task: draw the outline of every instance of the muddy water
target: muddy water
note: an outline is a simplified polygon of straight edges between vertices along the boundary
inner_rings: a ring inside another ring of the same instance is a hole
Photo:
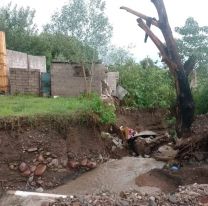
[[[107,162],[95,169],[84,174],[78,178],[74,180],[69,181],[64,185],[57,188],[51,191],[47,191],[48,193],[52,193],[65,195],[78,194],[88,194],[93,193],[102,192],[107,190],[114,193],[118,193],[122,191],[127,191],[133,189],[143,192],[151,194],[159,190],[158,188],[148,187],[138,187],[135,183],[135,178],[140,175],[145,173],[155,168],[162,168],[164,164],[153,159],[149,158],[144,158],[126,157],[120,160],[111,160]],[[6,206],[10,205],[15,206],[41,206],[43,202],[48,201],[53,201],[53,199],[45,199],[37,197],[30,197],[30,196],[23,198],[9,195],[3,197],[0,201],[0,206]]]
[[[162,168],[164,164],[153,159],[149,158],[126,157],[119,160],[111,160],[107,162],[95,169],[89,172],[84,174],[80,177],[74,180],[70,181],[64,185],[57,188],[49,192],[53,193],[70,195],[71,194],[87,194],[101,192],[106,190],[117,193],[122,191],[126,191],[131,189],[135,189],[140,190],[146,192],[153,192],[155,188],[141,187],[136,186],[135,182],[135,178],[140,175],[145,173],[155,168]]]

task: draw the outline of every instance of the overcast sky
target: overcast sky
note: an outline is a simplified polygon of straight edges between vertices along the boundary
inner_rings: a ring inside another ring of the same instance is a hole
[[[126,6],[145,14],[153,17],[157,17],[155,9],[153,5],[150,0],[106,0],[107,6],[106,12],[112,25],[114,29],[112,43],[118,46],[125,47],[129,45],[133,45],[135,47],[131,50],[136,58],[137,59],[141,59],[147,56],[149,56],[155,60],[158,56],[158,51],[157,50],[151,41],[149,41],[144,45],[144,33],[137,25],[136,21],[136,17],[128,13],[123,10],[119,10],[120,6]],[[195,18],[199,23],[201,25],[208,25],[208,0],[164,0],[169,18],[170,23],[172,28],[178,26],[182,26],[187,18],[191,16]],[[36,14],[35,23],[40,27],[46,23],[49,22],[50,18],[54,11],[61,8],[68,0],[1,0],[1,5],[5,5],[11,2],[20,6],[29,6],[36,10]]]

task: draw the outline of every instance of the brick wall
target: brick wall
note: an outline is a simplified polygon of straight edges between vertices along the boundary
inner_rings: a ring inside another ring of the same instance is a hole
[[[10,77],[10,93],[13,94],[18,94],[16,93],[25,94],[35,94],[39,95],[40,91],[40,70],[30,69],[32,70],[25,69],[21,69],[11,68],[9,69]]]
[[[51,92],[52,96],[78,96],[83,93],[84,93],[86,89],[84,77],[82,70],[83,69],[80,69],[79,65],[67,63],[54,63],[52,64],[51,73]],[[100,95],[102,92],[102,85],[101,80],[105,78],[105,70],[103,65],[99,64],[98,63],[95,67],[93,79],[92,84],[92,91],[95,92]],[[90,81],[90,77],[88,77],[88,82]]]

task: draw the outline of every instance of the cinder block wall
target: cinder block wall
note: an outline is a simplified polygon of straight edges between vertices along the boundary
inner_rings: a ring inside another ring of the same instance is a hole
[[[40,70],[32,69],[33,70],[23,69],[10,68],[9,70],[10,76],[10,93],[13,94],[18,94],[16,93],[25,94],[34,94],[39,95],[40,91]]]
[[[11,50],[7,50],[7,60],[8,68],[28,69],[38,69],[42,72],[46,72],[46,57],[44,56],[37,56],[29,55],[26,53],[19,52]]]
[[[86,84],[85,82],[83,73],[79,66],[75,64],[65,63],[54,63],[52,64],[51,73],[51,92],[52,96],[78,96],[86,91]],[[105,68],[102,64],[97,64],[95,67],[93,79],[92,84],[92,92],[96,92],[100,96],[102,92],[102,86],[101,79],[102,81],[105,77]],[[88,83],[90,81],[90,77],[88,77],[87,79]]]

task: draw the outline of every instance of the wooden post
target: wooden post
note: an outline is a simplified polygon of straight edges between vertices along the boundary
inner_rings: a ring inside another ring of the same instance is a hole
[[[8,81],[7,66],[6,49],[5,33],[0,31],[0,93],[4,93],[4,94],[8,92]]]

